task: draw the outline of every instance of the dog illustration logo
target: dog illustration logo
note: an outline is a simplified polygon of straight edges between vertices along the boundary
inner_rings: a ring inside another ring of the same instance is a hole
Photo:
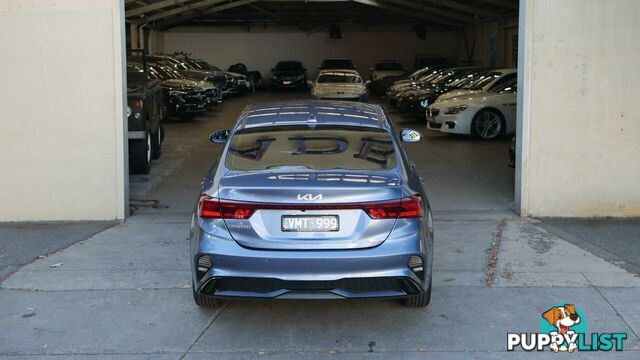
[[[557,303],[544,311],[539,317],[539,332],[507,332],[507,351],[513,351],[517,348],[527,351],[543,351],[564,352],[568,353],[590,351],[623,351],[624,342],[628,337],[627,332],[597,332],[587,333],[587,321],[580,309],[573,304],[565,303]]]
[[[542,316],[547,323],[555,328],[555,330],[548,333],[551,335],[556,335],[560,334],[567,339],[574,339],[573,335],[577,334],[572,328],[581,323],[581,316],[577,313],[574,304],[563,304],[554,306],[543,313]],[[549,347],[553,352],[564,351],[572,352],[577,349],[577,344],[573,341],[568,340],[562,344],[552,343]]]

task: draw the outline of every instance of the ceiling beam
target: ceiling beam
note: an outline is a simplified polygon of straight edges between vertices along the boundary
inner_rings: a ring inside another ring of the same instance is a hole
[[[452,21],[435,16],[433,16],[421,13],[417,13],[413,10],[406,9],[395,6],[390,5],[374,0],[351,0],[354,2],[378,8],[395,12],[421,19],[452,27],[460,27],[461,23]]]
[[[411,8],[425,12],[449,18],[455,20],[466,22],[471,22],[475,19],[468,15],[463,15],[449,11],[436,8],[432,6],[427,6],[427,4],[414,1],[410,0],[388,0],[391,2]]]
[[[181,5],[187,0],[165,0],[157,2],[151,4],[135,8],[131,10],[127,10],[125,14],[127,18],[142,15],[148,12],[161,9],[170,6],[177,5]]]
[[[187,4],[181,7],[169,10],[143,18],[144,22],[150,22],[160,20],[165,18],[174,16],[190,11],[194,11],[202,8],[214,6],[226,2],[233,1],[235,0],[205,0],[195,3]]]
[[[438,5],[470,13],[475,15],[489,17],[496,17],[496,14],[490,11],[482,9],[450,0],[423,0],[424,2]]]
[[[518,5],[517,1],[507,0],[480,0],[484,2],[492,4],[507,8],[512,10],[516,10],[518,9]]]
[[[162,28],[166,28],[174,26],[184,22],[211,14],[223,11],[237,7],[246,5],[257,2],[259,0],[232,0],[229,3],[220,5],[207,9],[203,11],[198,11],[194,13],[183,16],[176,17],[169,19],[157,24],[157,27]],[[218,3],[226,0],[216,0]],[[209,0],[205,1],[209,3]]]

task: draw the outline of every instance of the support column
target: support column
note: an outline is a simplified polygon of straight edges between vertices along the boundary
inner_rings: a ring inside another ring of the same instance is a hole
[[[640,216],[640,123],[640,108],[638,104],[638,85],[640,81],[640,43],[637,39],[640,29],[640,3],[636,0],[520,0],[520,7],[518,116],[516,198],[521,215],[541,217],[617,217]]]
[[[130,23],[130,40],[131,48],[135,49],[140,47],[138,30],[138,26],[134,23]]]
[[[122,0],[58,0],[54,1],[34,0],[0,1],[0,39],[3,67],[12,70],[3,72],[3,83],[11,85],[0,87],[0,101],[3,105],[0,138],[0,221],[77,220],[100,220],[123,219],[127,213],[128,166],[126,161],[126,150],[124,46],[124,5]]]

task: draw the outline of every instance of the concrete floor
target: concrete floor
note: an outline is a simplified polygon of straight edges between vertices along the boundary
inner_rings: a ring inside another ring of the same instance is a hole
[[[610,357],[629,359],[640,358],[639,277],[540,228],[535,220],[520,220],[510,209],[513,191],[513,170],[507,167],[508,137],[495,142],[482,142],[467,138],[428,134],[422,143],[407,145],[407,150],[427,181],[429,194],[435,211],[436,238],[434,260],[434,284],[432,305],[426,310],[407,309],[394,300],[338,301],[232,301],[215,310],[198,309],[191,299],[188,239],[189,216],[196,199],[200,181],[219,154],[221,148],[206,141],[211,130],[230,127],[243,106],[250,101],[306,97],[302,93],[255,94],[225,102],[219,109],[192,121],[167,124],[167,136],[163,155],[149,176],[132,176],[132,198],[158,200],[159,207],[138,206],[130,220],[20,269],[0,286],[0,358],[206,359],[244,359],[255,358],[320,359],[328,358],[477,359],[513,358],[514,354],[506,351],[506,332],[537,332],[542,312],[556,302],[574,303],[584,312],[589,332],[628,332],[624,353],[580,353],[579,359]],[[423,129],[423,125],[392,113],[395,126]],[[516,357],[553,358],[560,356],[547,352],[521,354]]]

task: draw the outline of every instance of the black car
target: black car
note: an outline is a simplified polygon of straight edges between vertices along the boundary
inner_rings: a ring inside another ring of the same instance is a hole
[[[306,82],[307,82],[306,70],[301,62],[297,61],[279,61],[272,70],[270,82],[270,86],[273,88],[294,88],[303,89],[307,86]]]
[[[161,84],[149,74],[148,69],[143,59],[141,63],[127,63],[127,112],[128,134],[129,166],[130,172],[134,174],[146,174],[150,171],[152,159],[160,158],[161,146],[164,136],[164,130],[162,126],[166,111],[166,107],[163,102],[163,95]]]
[[[205,89],[202,87],[201,82],[186,79],[170,67],[159,64],[149,65],[149,70],[150,76],[161,81],[161,85],[163,90],[168,117],[177,116],[184,119],[191,118],[194,114],[206,111],[209,104],[208,95]]]

